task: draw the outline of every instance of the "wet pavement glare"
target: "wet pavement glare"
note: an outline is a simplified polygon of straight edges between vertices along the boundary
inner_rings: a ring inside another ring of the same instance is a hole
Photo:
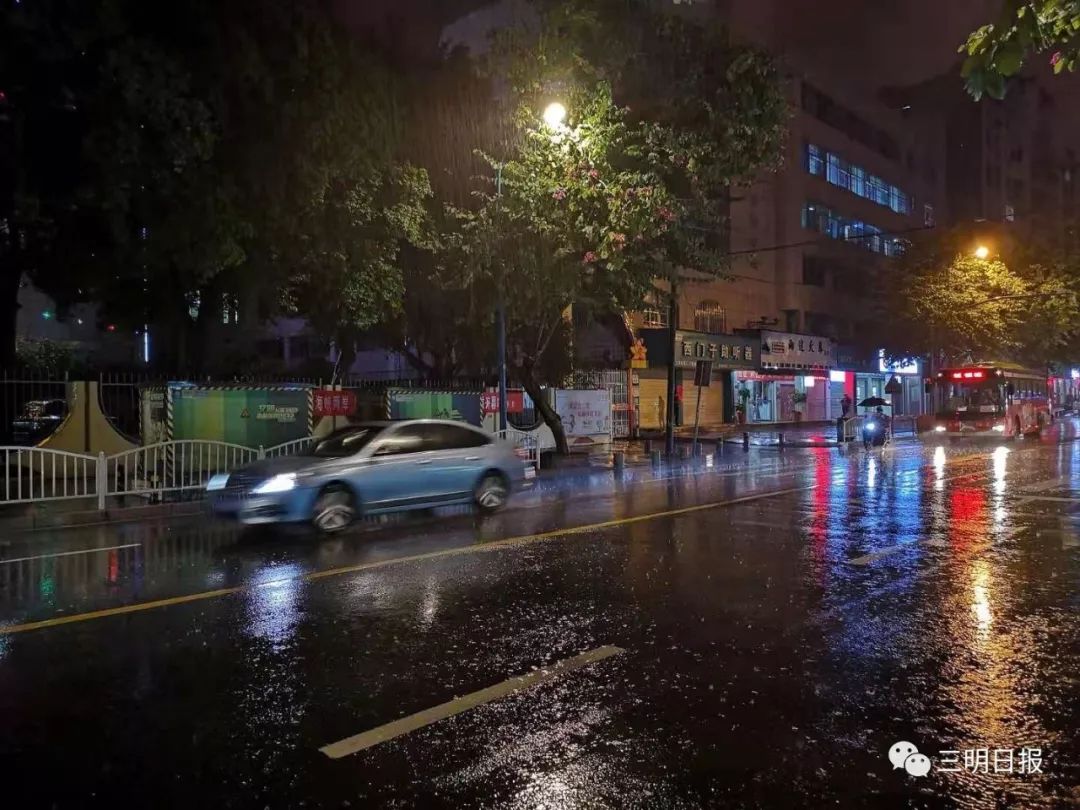
[[[898,444],[887,450],[735,450],[693,469],[598,471],[544,481],[489,519],[461,512],[360,525],[345,535],[320,540],[302,532],[244,532],[202,519],[113,525],[7,538],[0,546],[0,807],[371,807],[644,808],[846,806],[991,808],[1080,806],[1080,527],[1080,446],[1077,423],[1063,422],[1038,441],[975,445]],[[319,752],[326,745],[609,644],[624,652],[335,760]],[[892,766],[887,753],[897,741],[909,741],[932,761],[925,777]]]

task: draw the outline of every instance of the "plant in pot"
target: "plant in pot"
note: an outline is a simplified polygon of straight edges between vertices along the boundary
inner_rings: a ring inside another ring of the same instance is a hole
[[[747,403],[751,395],[750,390],[745,386],[740,386],[737,390],[739,401],[735,408],[736,419],[738,424],[744,424],[746,420]]]
[[[796,422],[801,421],[807,397],[806,392],[795,392],[792,397],[794,418]]]

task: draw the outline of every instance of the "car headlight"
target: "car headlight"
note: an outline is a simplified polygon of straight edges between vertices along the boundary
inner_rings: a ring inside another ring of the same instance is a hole
[[[938,425],[934,427],[935,432],[946,432],[947,428],[945,425]]]
[[[865,425],[867,432],[875,432],[877,429],[877,425],[874,423],[869,423]]]
[[[225,473],[226,474],[214,474],[209,480],[206,486],[206,491],[210,492],[223,490],[227,484],[229,474]]]
[[[286,492],[295,488],[297,476],[295,473],[285,473],[276,475],[256,487],[252,491],[253,494],[268,494]]]
[[[995,425],[991,428],[995,431],[1000,432],[1004,432],[1005,430],[1005,425],[1001,424],[997,425]]]

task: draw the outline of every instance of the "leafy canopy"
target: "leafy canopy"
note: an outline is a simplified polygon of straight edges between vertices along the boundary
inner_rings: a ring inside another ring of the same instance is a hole
[[[961,71],[969,91],[977,101],[985,94],[997,99],[1004,98],[1007,78],[1017,74],[1031,55],[1049,53],[1054,72],[1075,71],[1080,63],[1080,0],[1005,0],[996,22],[984,25],[970,34],[960,53],[967,54]]]

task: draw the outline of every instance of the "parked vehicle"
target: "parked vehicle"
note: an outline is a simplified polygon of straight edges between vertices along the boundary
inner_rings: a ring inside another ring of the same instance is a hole
[[[259,461],[228,474],[213,476],[207,486],[214,512],[245,524],[309,522],[324,533],[343,530],[359,516],[471,503],[487,513],[501,508],[525,477],[525,463],[509,444],[467,424],[445,420],[412,420],[397,422],[368,422],[351,425],[315,442],[305,454]]]
[[[12,442],[17,445],[33,446],[41,442],[55,431],[67,415],[68,410],[66,400],[60,399],[30,401],[24,405],[23,414],[12,422]]]

